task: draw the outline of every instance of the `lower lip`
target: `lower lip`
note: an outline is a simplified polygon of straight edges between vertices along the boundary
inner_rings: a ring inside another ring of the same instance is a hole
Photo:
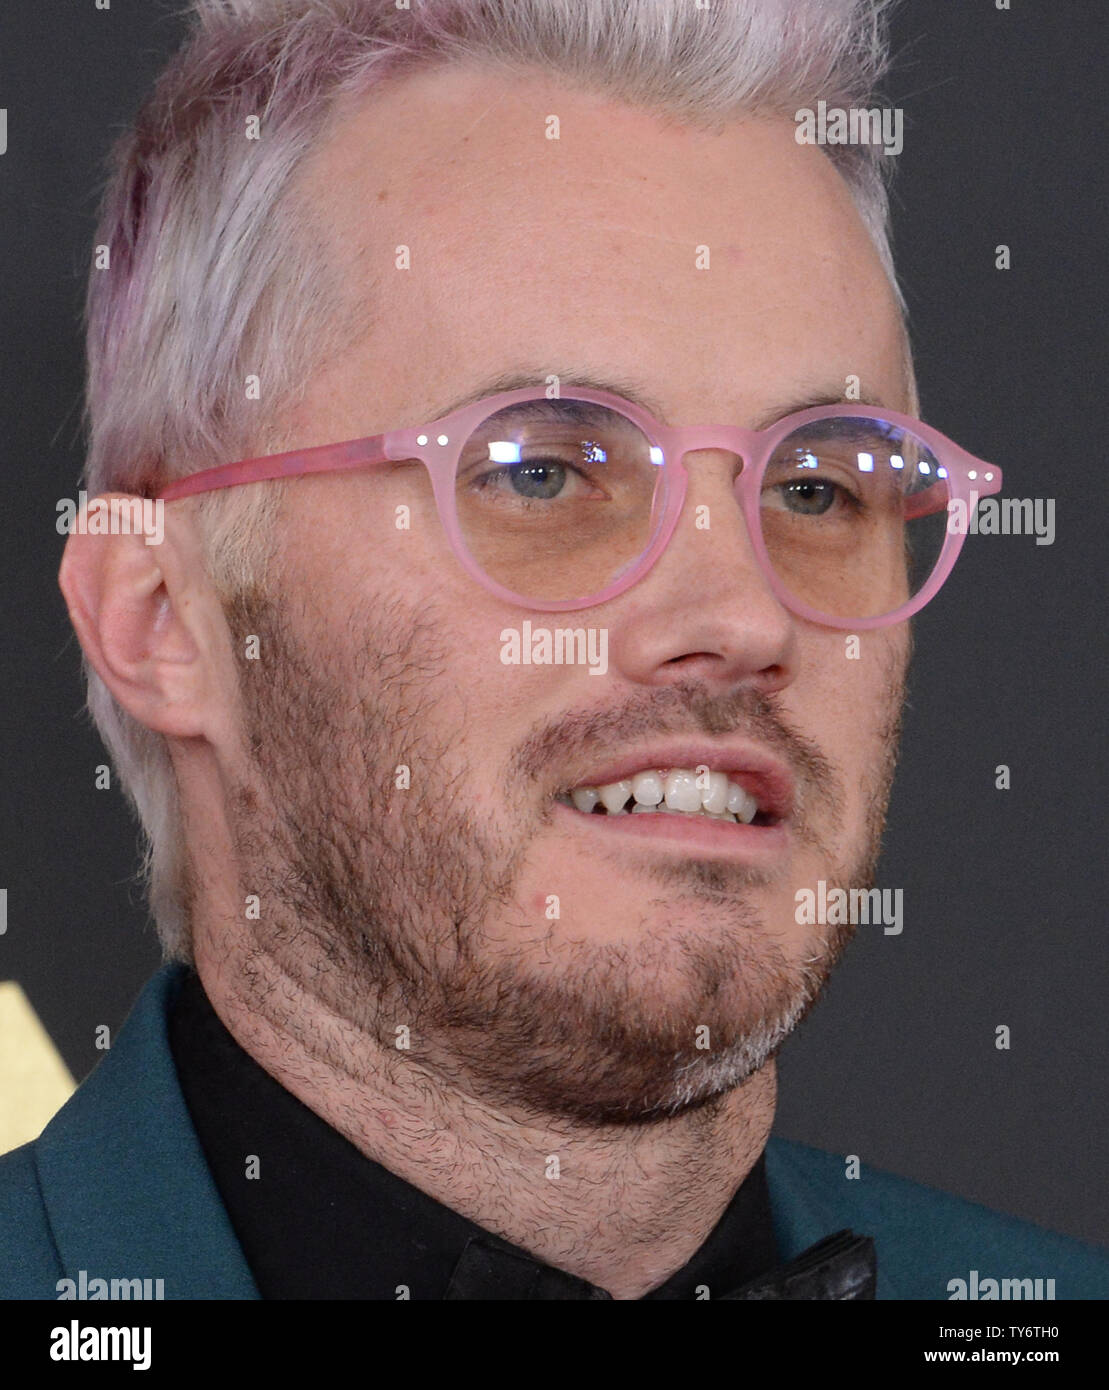
[[[627,813],[615,816],[581,812],[556,800],[555,809],[560,820],[604,834],[658,842],[668,841],[724,855],[752,860],[778,858],[786,851],[789,837],[787,823],[779,822],[770,826],[758,826],[713,820],[705,816],[679,813]]]

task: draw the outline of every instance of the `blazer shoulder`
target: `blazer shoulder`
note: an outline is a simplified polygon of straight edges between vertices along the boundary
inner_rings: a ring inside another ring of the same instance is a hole
[[[56,1299],[58,1282],[63,1275],[40,1186],[35,1159],[35,1144],[29,1143],[0,1156],[0,1300],[27,1299]]]
[[[146,984],[109,1049],[33,1143],[0,1159],[0,1296],[11,1298],[57,1298],[59,1280],[122,1280],[164,1280],[164,1296],[171,1299],[258,1298],[258,1292],[209,1169],[179,1084],[168,1036],[168,1014],[185,971],[175,964],[164,967]]]
[[[767,1145],[767,1170],[776,1225],[786,1246],[800,1249],[840,1226],[874,1237],[879,1261],[879,1298],[946,1299],[965,1297],[1104,1299],[1109,1296],[1109,1251],[911,1180],[861,1163],[849,1170],[846,1157],[775,1138]],[[998,1293],[970,1293],[970,1289],[991,1289],[986,1280],[996,1281]]]

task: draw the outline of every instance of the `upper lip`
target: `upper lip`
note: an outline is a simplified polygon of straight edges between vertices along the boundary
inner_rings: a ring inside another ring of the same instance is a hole
[[[787,819],[792,813],[794,802],[794,780],[786,765],[755,746],[745,743],[701,743],[675,742],[647,746],[592,769],[565,789],[566,793],[580,786],[598,787],[632,778],[636,773],[651,769],[694,769],[706,765],[711,771],[724,773],[756,797],[761,811],[778,820]]]

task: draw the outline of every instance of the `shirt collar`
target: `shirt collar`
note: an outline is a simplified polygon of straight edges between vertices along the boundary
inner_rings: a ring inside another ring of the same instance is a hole
[[[535,1258],[446,1206],[366,1156],[283,1087],[236,1043],[212,1008],[195,973],[188,972],[169,1019],[169,1041],[184,1097],[216,1185],[263,1299],[443,1299],[472,1240],[520,1259],[498,1262],[501,1270],[519,1269],[520,1281],[535,1281]],[[648,1300],[695,1299],[707,1288],[713,1298],[770,1270],[777,1261],[764,1159],[761,1155],[712,1231],[686,1264],[644,1297]],[[518,1297],[561,1297],[560,1293],[519,1293]],[[552,1271],[552,1288],[569,1277]]]

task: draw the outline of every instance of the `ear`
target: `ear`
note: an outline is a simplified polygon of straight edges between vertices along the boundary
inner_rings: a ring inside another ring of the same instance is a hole
[[[86,514],[71,528],[58,577],[71,620],[87,659],[121,706],[136,719],[155,731],[182,738],[204,737],[219,742],[234,697],[230,655],[230,637],[220,604],[205,572],[199,538],[186,511],[161,505],[163,522],[154,533],[92,534],[93,526],[81,526]],[[123,494],[104,494],[101,515]]]

